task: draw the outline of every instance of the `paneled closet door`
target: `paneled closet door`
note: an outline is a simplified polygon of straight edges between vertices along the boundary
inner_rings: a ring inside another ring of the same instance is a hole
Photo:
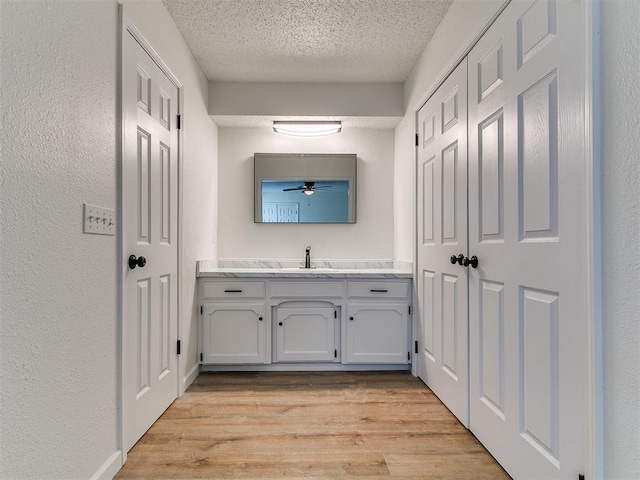
[[[463,423],[468,427],[468,314],[467,310],[468,292],[467,268],[462,264],[467,252],[467,63],[465,59],[420,110],[418,114],[419,139],[417,173],[418,180],[417,197],[418,226],[417,257],[418,275],[416,281],[418,319],[418,375]]]
[[[124,39],[123,76],[123,108],[124,151],[122,163],[122,207],[123,329],[123,430],[125,451],[129,450],[177,397],[179,379],[177,349],[178,325],[178,149],[179,139],[176,118],[179,96],[178,84],[164,72],[156,61],[128,30]]]
[[[586,280],[588,198],[586,188],[587,159],[583,149],[585,121],[584,100],[583,31],[581,27],[581,3],[577,1],[513,1],[469,54],[469,252],[479,258],[478,267],[469,269],[470,355],[470,429],[514,478],[577,478],[585,465],[585,449],[587,341],[586,334],[588,286]]]

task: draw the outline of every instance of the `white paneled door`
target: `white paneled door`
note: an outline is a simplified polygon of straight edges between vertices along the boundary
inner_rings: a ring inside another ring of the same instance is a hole
[[[124,42],[123,73],[123,129],[124,133],[122,182],[123,268],[123,433],[125,451],[129,450],[178,395],[177,346],[177,260],[178,182],[178,132],[176,122],[178,99],[178,88],[128,30]]]
[[[467,269],[462,262],[467,253],[467,63],[465,59],[421,109],[418,116],[419,140],[418,152],[417,229],[417,272],[416,287],[418,303],[418,374],[464,425],[468,427],[468,315],[467,308],[468,290]]]
[[[583,52],[585,35],[581,26],[581,2],[570,0],[513,1],[468,55],[469,75],[469,251],[479,259],[478,269],[470,269],[470,428],[509,473],[516,478],[575,478],[584,470],[587,410],[588,250],[587,222],[589,209],[587,186],[588,159],[584,150],[585,109]]]

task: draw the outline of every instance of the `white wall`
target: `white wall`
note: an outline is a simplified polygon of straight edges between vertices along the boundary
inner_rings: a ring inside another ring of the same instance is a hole
[[[395,214],[394,240],[395,248],[394,254],[396,259],[402,261],[413,261],[414,251],[415,197],[415,113],[427,99],[427,95],[434,92],[436,86],[455,65],[452,60],[459,61],[464,51],[478,35],[503,4],[505,0],[455,0],[452,4],[412,71],[405,84],[404,96],[406,112],[403,118],[395,130],[394,178],[395,186],[394,208]]]
[[[102,473],[108,478],[120,467],[118,423],[119,373],[117,237],[82,235],[82,202],[115,208],[118,196],[117,105],[117,81],[119,36],[118,3],[114,0],[0,1],[1,82],[0,97],[1,119],[0,272],[0,478],[61,479],[86,479]],[[183,365],[185,372],[195,363],[195,312],[194,301],[195,259],[215,257],[217,131],[207,114],[207,83],[159,0],[126,3],[135,21],[185,85],[184,136],[184,215],[183,338],[194,344]]]
[[[82,202],[116,208],[116,44],[117,4],[113,1],[1,2],[0,25],[2,84],[0,88],[2,163],[0,274],[1,281],[0,388],[0,478],[89,478],[117,451],[117,365],[116,236],[82,235]]]
[[[399,83],[289,83],[267,82],[263,83],[253,82],[210,82],[210,100],[209,111],[211,115],[228,115],[307,116],[350,116],[395,117],[401,116],[403,111],[403,85]]]
[[[609,479],[631,479],[640,476],[640,256],[638,252],[640,244],[640,120],[638,113],[640,94],[637,87],[640,82],[640,37],[637,32],[640,21],[640,1],[603,1],[601,33],[602,63],[601,67],[602,83],[602,169],[603,219],[604,351],[604,373],[605,477]]]
[[[305,246],[312,245],[312,259],[393,259],[393,129],[345,129],[339,135],[317,138],[298,138],[276,134],[269,128],[219,128],[219,190],[220,200],[218,212],[219,228],[219,258],[284,258],[303,260]],[[253,153],[354,153],[358,155],[357,224],[325,224],[313,225],[291,224],[254,224],[253,219]]]

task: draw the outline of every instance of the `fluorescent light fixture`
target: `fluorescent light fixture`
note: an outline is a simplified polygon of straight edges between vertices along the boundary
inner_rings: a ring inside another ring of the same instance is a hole
[[[273,128],[274,132],[287,135],[303,137],[312,137],[330,135],[335,134],[340,132],[342,127],[340,121],[273,121]]]

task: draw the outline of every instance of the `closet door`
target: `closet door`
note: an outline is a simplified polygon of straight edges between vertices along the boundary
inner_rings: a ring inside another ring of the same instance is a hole
[[[576,1],[513,1],[469,54],[469,252],[480,260],[477,269],[469,268],[470,356],[470,429],[511,475],[517,478],[576,478],[584,469],[586,407],[587,287],[587,158],[583,149],[585,121],[583,48],[585,35],[581,26],[581,3]]]
[[[420,110],[418,116],[419,140],[417,170],[418,185],[417,190],[418,229],[417,254],[418,275],[416,281],[418,320],[418,375],[457,417],[464,425],[468,427],[468,314],[467,309],[468,291],[467,268],[461,264],[467,253],[467,65],[465,59]]]

